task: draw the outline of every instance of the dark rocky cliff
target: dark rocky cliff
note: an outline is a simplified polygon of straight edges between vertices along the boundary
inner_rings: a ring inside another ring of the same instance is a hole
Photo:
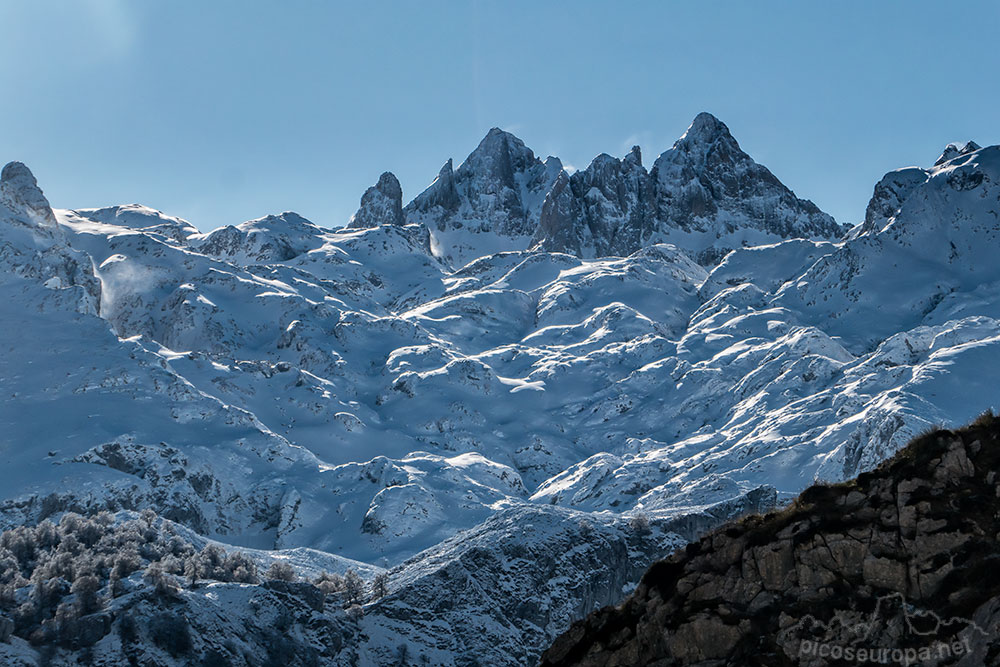
[[[922,436],[877,469],[845,484],[811,486],[786,510],[749,517],[716,530],[648,570],[634,594],[618,607],[605,607],[573,625],[544,654],[541,665],[817,665],[861,664],[1000,665],[1000,551],[997,547],[1000,515],[1000,419],[988,413],[966,428],[955,431],[939,430]]]

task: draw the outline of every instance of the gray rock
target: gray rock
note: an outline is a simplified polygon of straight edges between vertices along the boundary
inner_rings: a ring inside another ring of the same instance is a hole
[[[922,436],[894,459],[851,483],[812,486],[787,510],[725,526],[649,569],[633,595],[617,607],[600,610],[562,635],[543,656],[542,665],[616,665],[635,664],[678,665],[795,664],[826,665],[822,659],[812,661],[798,652],[819,642],[838,647],[856,646],[861,636],[866,647],[932,646],[966,640],[969,659],[952,659],[932,664],[984,664],[983,656],[996,655],[1000,642],[994,619],[1000,606],[1000,582],[989,574],[995,567],[995,537],[1000,531],[999,490],[992,472],[1000,462],[1000,420],[990,416],[959,432],[940,432]]]
[[[14,621],[5,615],[0,615],[0,642],[8,642],[14,630],[15,626]]]
[[[539,225],[534,244],[546,250],[568,252],[587,257],[626,256],[652,243],[672,241],[704,265],[713,265],[747,238],[779,240],[792,238],[835,239],[844,233],[840,225],[809,201],[799,199],[768,170],[744,153],[725,125],[711,114],[701,113],[674,146],[660,155],[649,172],[643,167],[639,147],[634,147],[622,161],[605,154],[598,156],[586,170],[573,174],[571,182],[575,208],[561,192],[560,215]]]
[[[402,190],[398,180],[391,172],[385,172],[380,177],[377,184],[369,188],[362,197],[360,207],[347,226],[353,228],[370,228],[385,225],[401,226],[405,223],[402,211]]]
[[[562,166],[557,159],[550,158],[543,163],[518,137],[494,127],[458,168],[453,171],[451,159],[447,162],[433,183],[404,208],[407,223],[423,223],[434,232],[452,232],[463,230],[470,233],[462,241],[446,244],[441,248],[442,256],[455,265],[463,264],[482,255],[518,244],[525,249],[536,231],[544,198],[556,180]],[[480,239],[474,238],[484,232],[489,236]]]
[[[951,143],[946,146],[939,158],[935,161],[934,166],[938,166],[954,158],[971,153],[980,149],[982,147],[970,140],[963,144]]]
[[[293,596],[306,603],[308,607],[315,611],[322,611],[324,607],[325,595],[320,589],[310,583],[304,582],[289,582],[277,580],[268,580],[263,583],[262,587],[271,591],[287,595]]]
[[[37,225],[45,227],[55,227],[57,223],[52,210],[49,204],[30,169],[21,162],[14,161],[7,164],[0,173],[0,202],[16,213],[22,213]]]

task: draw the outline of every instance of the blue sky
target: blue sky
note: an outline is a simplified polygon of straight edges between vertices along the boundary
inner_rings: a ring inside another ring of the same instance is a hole
[[[492,125],[511,130],[543,157],[551,153],[582,169],[601,151],[620,156],[635,142],[641,145],[647,166],[678,137],[698,111],[709,110],[727,123],[744,148],[794,190],[844,222],[859,222],[875,181],[890,168],[932,162],[948,141],[1000,142],[1000,52],[994,40],[1000,25],[1000,4],[985,2],[464,2],[274,2],[95,0],[0,0],[0,162],[21,159],[32,168],[55,207],[80,207],[139,202],[188,219],[204,229],[292,209],[325,226],[343,225],[356,208],[361,194],[386,169],[400,177],[406,202],[429,184],[446,158],[464,159]]]

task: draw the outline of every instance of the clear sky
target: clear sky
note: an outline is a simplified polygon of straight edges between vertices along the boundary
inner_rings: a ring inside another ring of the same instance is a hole
[[[679,136],[699,111],[710,111],[727,123],[743,148],[794,190],[844,222],[859,222],[875,181],[887,170],[911,164],[930,165],[948,141],[1000,142],[1000,2],[589,2],[483,1],[309,2],[89,0],[0,0],[0,162],[17,159],[29,164],[54,206],[69,208],[139,202],[185,218],[204,229],[292,209],[325,226],[343,225],[356,208],[361,194],[386,169],[400,177],[406,202],[429,184],[447,157],[460,162],[493,125],[515,132],[540,156],[555,155],[581,169],[600,151],[622,156],[633,143],[641,145],[647,166]]]

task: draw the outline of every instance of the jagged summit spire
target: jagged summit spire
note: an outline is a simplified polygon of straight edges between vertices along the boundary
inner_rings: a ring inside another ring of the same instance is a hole
[[[694,119],[691,124],[675,145],[703,143],[709,143],[719,139],[728,139],[734,141],[728,127],[720,120],[710,113],[701,111]]]
[[[522,140],[513,134],[497,127],[492,127],[487,133],[470,156],[483,151],[494,151],[502,147],[519,148],[524,148],[525,144]]]
[[[934,166],[938,166],[956,157],[970,153],[981,149],[981,146],[970,140],[963,144],[957,142],[949,143],[945,148],[939,158],[935,161]]]
[[[0,174],[0,202],[15,212],[23,212],[35,223],[46,226],[56,226],[56,221],[49,203],[29,168],[21,162],[13,161],[5,166]]]
[[[360,207],[347,226],[354,228],[367,228],[388,225],[400,226],[404,224],[404,219],[402,211],[402,190],[398,180],[392,172],[383,172],[375,186],[368,188],[361,199]]]
[[[624,159],[624,162],[637,166],[642,166],[641,148],[637,145],[634,145]]]
[[[454,163],[452,158],[449,158],[442,166],[434,182],[444,182],[451,183],[454,172]]]
[[[522,140],[509,132],[493,127],[485,136],[457,170],[461,178],[472,173],[498,178],[508,185],[512,185],[513,173],[523,171],[540,162]]]

